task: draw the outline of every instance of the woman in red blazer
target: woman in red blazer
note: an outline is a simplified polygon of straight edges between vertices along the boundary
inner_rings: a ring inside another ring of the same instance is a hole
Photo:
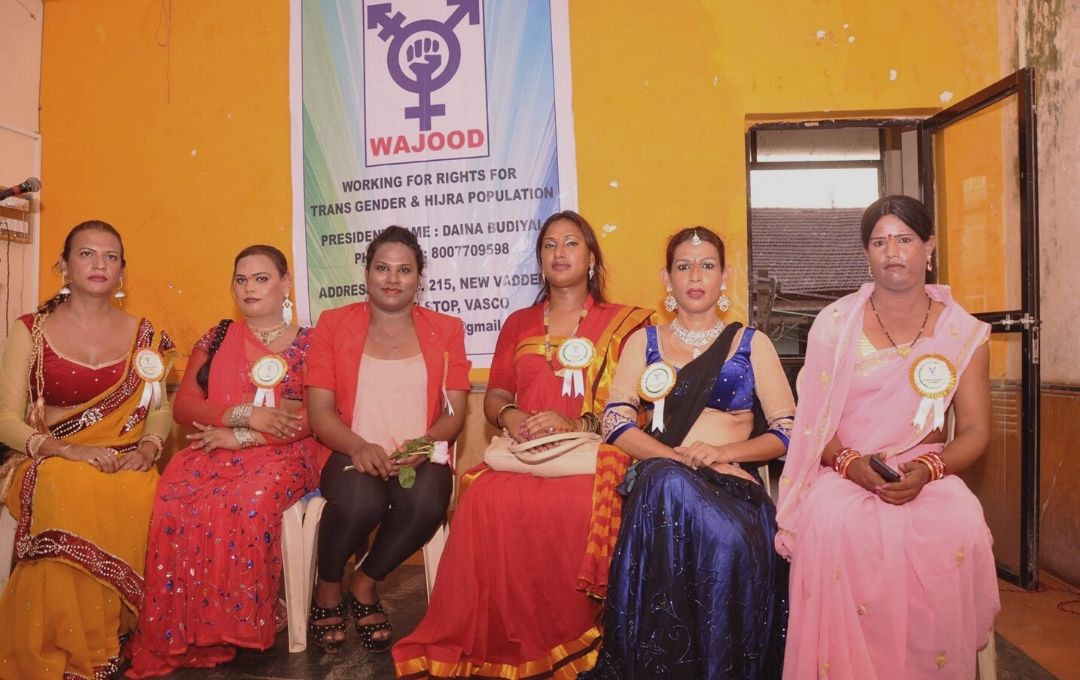
[[[345,639],[345,620],[350,614],[362,644],[371,651],[385,652],[391,645],[391,625],[379,601],[375,586],[430,538],[444,518],[451,497],[453,478],[444,447],[455,439],[463,428],[470,364],[465,355],[463,322],[456,317],[440,314],[414,304],[425,257],[413,233],[392,225],[369,244],[366,260],[367,301],[324,312],[319,319],[308,351],[305,384],[310,425],[319,440],[334,451],[322,469],[320,489],[327,502],[319,528],[318,577],[308,623],[313,639],[324,651],[337,652]],[[423,436],[439,444],[436,455],[392,460],[390,455],[406,441]],[[365,555],[346,592],[342,586],[344,566],[350,555]],[[404,466],[413,468],[417,474],[412,488],[404,488],[397,478]],[[377,530],[370,547],[368,537]]]

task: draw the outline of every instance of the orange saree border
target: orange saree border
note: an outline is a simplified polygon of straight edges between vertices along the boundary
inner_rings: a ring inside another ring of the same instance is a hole
[[[424,678],[443,680],[466,678],[481,680],[574,680],[579,673],[590,669],[596,664],[601,638],[600,632],[596,627],[592,627],[577,639],[553,648],[546,657],[532,660],[516,665],[492,663],[476,664],[465,662],[450,663],[427,659],[423,657],[394,663],[398,680],[417,680]]]

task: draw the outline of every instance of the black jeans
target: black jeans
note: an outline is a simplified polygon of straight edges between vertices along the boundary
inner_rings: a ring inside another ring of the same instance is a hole
[[[387,480],[356,470],[343,471],[344,467],[352,464],[351,458],[335,451],[328,460],[321,473],[321,494],[327,503],[321,519],[318,542],[318,574],[321,581],[342,582],[345,563],[351,555],[362,556],[367,549],[370,532],[379,528],[373,543],[361,566],[365,574],[377,581],[381,581],[432,537],[446,515],[453,487],[453,474],[449,466],[425,462],[418,468],[414,487],[403,489],[395,476]]]

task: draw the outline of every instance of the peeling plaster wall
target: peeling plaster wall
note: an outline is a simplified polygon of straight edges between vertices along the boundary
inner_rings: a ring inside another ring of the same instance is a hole
[[[1023,20],[1026,63],[1036,68],[1038,130],[1040,245],[1042,337],[1042,380],[1047,383],[1080,386],[1080,362],[1076,353],[1080,343],[1080,272],[1076,265],[1080,258],[1080,150],[1080,35],[1080,3],[1057,0],[1027,0]]]
[[[1080,148],[1080,3],[1067,0],[1026,0],[1019,5],[1017,19],[1019,25],[1017,58],[1036,69],[1037,91],[1042,342],[1041,350],[1043,390],[1042,394],[1040,546],[1040,566],[1069,582],[1080,587],[1080,499],[1074,491],[1080,486],[1080,460],[1075,451],[1080,419],[1080,306],[1080,267]]]

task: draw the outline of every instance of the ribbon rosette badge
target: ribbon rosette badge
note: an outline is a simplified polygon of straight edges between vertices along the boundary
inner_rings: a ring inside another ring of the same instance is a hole
[[[563,376],[562,396],[584,396],[584,376],[583,369],[587,368],[592,362],[596,352],[593,343],[586,338],[570,338],[562,343],[558,350],[558,359],[566,370]]]
[[[653,429],[658,432],[664,431],[664,414],[665,397],[673,390],[676,380],[676,375],[673,367],[661,361],[648,365],[644,370],[640,379],[638,389],[640,397],[654,404],[654,410],[652,422]]]
[[[944,425],[944,399],[957,385],[957,376],[955,368],[947,358],[939,354],[928,354],[915,361],[910,370],[910,381],[913,388],[922,398],[911,424],[920,429],[924,427],[931,411],[933,411],[933,429],[942,429]]]
[[[276,404],[274,389],[285,377],[287,370],[287,365],[284,359],[278,355],[272,354],[261,357],[253,365],[251,371],[251,378],[253,383],[257,388],[253,404],[257,407],[262,406],[273,408]]]
[[[165,373],[165,365],[163,357],[157,352],[148,348],[143,348],[137,351],[133,359],[135,369],[137,374],[145,382],[138,408],[156,408],[161,403],[162,393],[160,383]]]

